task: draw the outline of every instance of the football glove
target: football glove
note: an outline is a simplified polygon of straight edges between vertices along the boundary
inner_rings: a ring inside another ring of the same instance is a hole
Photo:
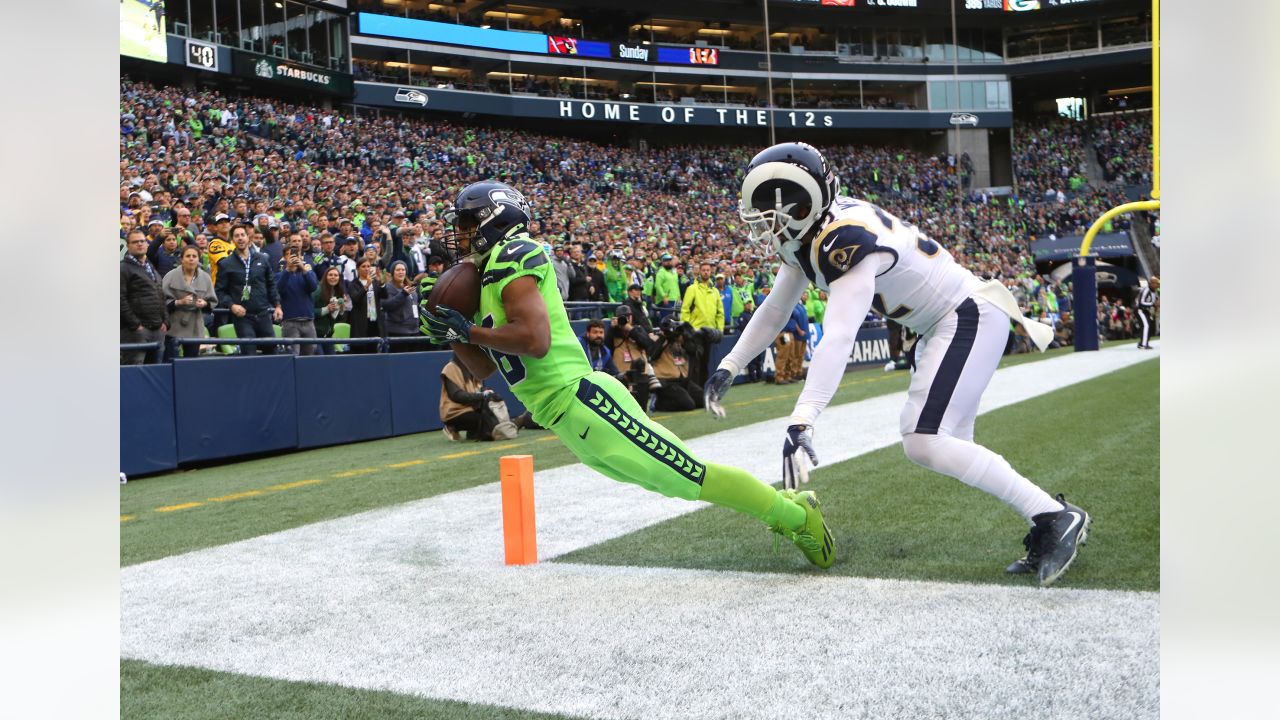
[[[420,325],[422,332],[438,344],[465,343],[470,343],[470,332],[474,324],[460,313],[446,306],[441,305],[436,308],[435,313],[427,312],[422,314]]]
[[[721,401],[731,386],[733,378],[729,368],[718,368],[704,385],[704,403],[707,410],[718,419],[724,418],[726,414]]]
[[[783,483],[784,489],[796,489],[798,483],[809,483],[809,466],[817,467],[819,463],[817,455],[812,445],[812,426],[799,424],[789,426],[783,448]]]

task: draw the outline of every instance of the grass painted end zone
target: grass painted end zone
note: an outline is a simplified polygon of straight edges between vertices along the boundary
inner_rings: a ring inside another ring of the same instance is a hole
[[[1061,492],[1094,515],[1090,541],[1061,583],[1065,586],[1137,590],[1159,590],[1159,362],[1140,364],[1046,395],[982,415],[977,422],[976,440],[1005,456],[1016,469],[1052,493]],[[909,463],[898,444],[839,464],[816,469],[808,489],[816,489],[839,545],[839,560],[828,572],[839,575],[1032,586],[1029,576],[1007,576],[1002,568],[1021,555],[1025,523],[1002,503],[973,488]],[[755,521],[723,508],[709,507],[559,558],[562,562],[776,572],[780,560],[764,549],[770,541]],[[791,547],[781,548],[794,571],[810,571]],[[840,433],[840,428],[820,427],[825,434]]]

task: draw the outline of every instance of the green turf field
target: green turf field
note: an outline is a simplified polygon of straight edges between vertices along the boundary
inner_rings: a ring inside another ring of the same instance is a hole
[[[450,443],[439,431],[306,451],[132,480],[120,490],[121,562],[123,566],[453,491],[497,480],[497,456],[517,452],[534,454],[536,471],[577,461],[549,431],[528,431],[514,441],[493,443]],[[736,386],[727,397],[730,413],[724,421],[714,421],[703,411],[654,416],[684,439],[786,415],[790,411],[803,385],[774,386],[761,383]],[[832,404],[844,403],[905,390],[910,379],[906,372],[884,373],[878,367],[848,373]],[[1020,364],[1072,351],[1056,350],[1040,355],[1019,355],[1006,358],[1003,365]]]
[[[1155,591],[1159,589],[1159,362],[1145,362],[1057,392],[984,414],[977,422],[976,440],[1006,457],[1014,467],[1052,493],[1061,492],[1094,515],[1089,544],[1061,582],[1063,586]],[[1023,552],[1020,540],[1027,527],[1020,517],[987,495],[908,462],[898,444],[830,467],[818,467],[808,488],[817,492],[838,542],[839,560],[828,572],[865,577],[1033,585],[1029,576],[1007,576],[1001,569]],[[752,519],[726,509],[710,507],[565,556],[559,561],[619,565],[641,565],[764,572],[778,569],[778,560],[765,549],[771,537]],[[811,570],[791,547],[782,548],[797,572]]]
[[[514,450],[534,452],[539,469],[571,463],[574,459],[546,432],[532,432],[511,443],[447,443],[439,432],[310,451],[137,480],[121,488],[122,564],[130,564],[494,481],[497,455]],[[1159,589],[1159,361],[1147,362],[986,414],[977,423],[977,440],[1006,456],[1020,470],[1053,492],[1062,492],[1095,515],[1089,544],[1061,583],[1062,587],[1149,590]],[[1005,577],[1001,568],[1020,554],[1024,523],[1000,503],[955,481],[913,466],[896,445],[817,470],[810,487],[818,491],[840,543],[841,560],[829,572],[851,576],[1030,585],[1028,577]],[[206,718],[560,718],[564,717],[312,683],[295,682],[127,660],[121,663],[121,717]],[[790,546],[771,554],[771,537],[751,521],[719,508],[707,508],[559,558],[557,562],[779,572],[815,573]],[[713,424],[699,411],[662,420],[683,436],[693,437],[786,414],[801,386],[754,385],[734,388],[729,420]],[[906,373],[850,372],[835,402],[841,403],[906,389]],[[1038,358],[1018,355],[1006,362],[1025,362]]]
[[[161,666],[126,659],[121,665],[121,718],[162,718],[166,720],[224,720],[228,718],[269,718],[273,720],[334,720],[356,718],[376,718],[380,720],[552,720],[564,716],[526,712],[512,709],[414,697],[394,693],[358,690],[332,685],[259,678],[194,668]]]

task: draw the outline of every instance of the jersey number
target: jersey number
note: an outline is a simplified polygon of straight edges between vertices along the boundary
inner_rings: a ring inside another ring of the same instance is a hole
[[[912,225],[905,223],[901,224],[910,231],[916,232],[917,240],[917,247],[919,251],[927,257],[933,258],[940,251],[940,246],[934,241],[928,238]],[[875,213],[885,228],[891,232],[895,231],[895,223],[893,218],[876,207]],[[902,314],[910,313],[909,309]]]
[[[524,380],[527,374],[525,366],[519,356],[504,353],[485,346],[485,351],[493,361],[509,386],[513,387]],[[494,324],[493,315],[489,314],[483,319],[481,326],[487,328],[492,328]]]

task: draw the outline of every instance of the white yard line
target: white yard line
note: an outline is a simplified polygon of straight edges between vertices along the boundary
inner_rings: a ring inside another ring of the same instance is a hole
[[[1158,596],[1153,593],[1019,588],[828,577],[546,564],[522,568],[502,567],[497,483],[129,567],[122,570],[122,655],[128,658],[553,712],[611,718],[1006,716],[1155,717],[1158,711]],[[535,473],[540,556],[550,559],[700,508],[604,479],[579,464]],[[1001,370],[983,400],[984,412],[1070,385],[1157,356],[1128,347],[1071,355]],[[828,465],[898,442],[897,419],[905,394],[898,393],[831,408],[819,420],[818,453]],[[783,418],[697,438],[688,444],[700,457],[743,467],[774,480]]]

